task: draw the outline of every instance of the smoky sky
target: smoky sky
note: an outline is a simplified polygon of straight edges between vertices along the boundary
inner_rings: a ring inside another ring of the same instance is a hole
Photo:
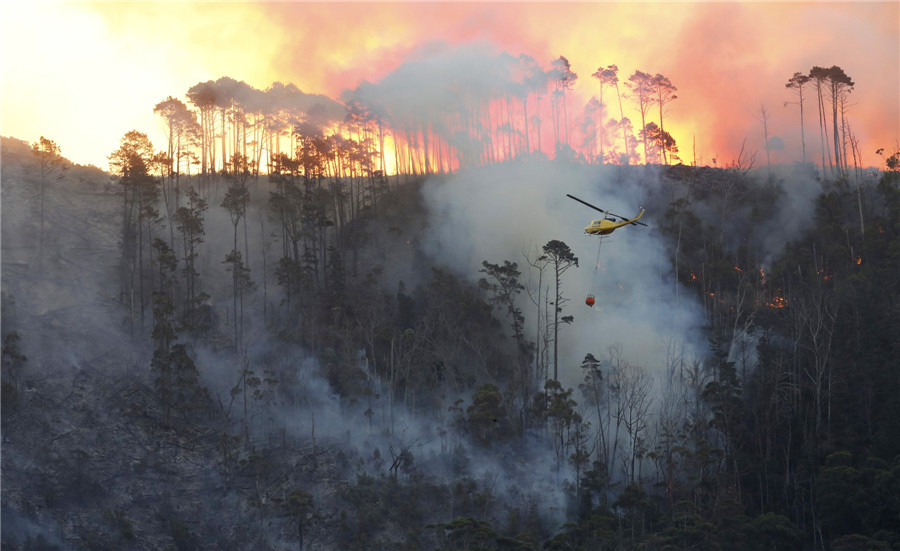
[[[800,158],[800,119],[798,106],[784,103],[796,100],[783,86],[794,72],[808,72],[812,66],[841,66],[856,82],[848,115],[867,165],[880,165],[875,149],[895,145],[900,124],[900,50],[896,47],[900,31],[897,2],[691,3],[260,3],[175,3],[25,4],[3,5],[2,89],[4,134],[34,142],[41,135],[49,136],[76,162],[91,162],[103,168],[123,133],[133,129],[149,133],[155,144],[164,144],[163,131],[152,106],[169,96],[181,97],[192,84],[228,75],[262,90],[273,82],[292,83],[305,92],[335,98],[363,83],[386,84],[394,72],[424,54],[445,55],[429,45],[444,42],[464,49],[487,44],[481,65],[469,64],[473,74],[502,53],[531,56],[544,67],[564,55],[579,76],[569,104],[572,123],[590,97],[599,95],[599,82],[590,76],[599,67],[617,63],[622,82],[635,70],[666,75],[679,90],[664,127],[679,141],[686,164],[692,162],[694,147],[698,164],[726,163],[736,157],[744,140],[750,150],[761,152],[766,144],[755,115],[763,103],[773,115],[769,136],[781,136],[786,146],[775,158],[785,163]],[[808,154],[815,154],[818,144],[815,108],[811,105],[805,119]],[[636,121],[633,105],[625,101],[626,114]],[[19,55],[21,44],[31,44],[28,57]]]

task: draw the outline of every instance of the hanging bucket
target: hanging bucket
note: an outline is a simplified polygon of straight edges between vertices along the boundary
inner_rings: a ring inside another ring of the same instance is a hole
[[[585,303],[590,307],[591,307],[595,304],[595,300],[594,295],[590,294],[589,294],[586,299]]]

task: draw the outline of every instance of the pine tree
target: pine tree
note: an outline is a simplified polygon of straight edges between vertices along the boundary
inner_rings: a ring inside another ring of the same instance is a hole
[[[568,300],[562,296],[562,276],[569,268],[578,266],[578,259],[564,242],[557,240],[552,240],[543,246],[544,256],[553,268],[555,280],[554,285],[554,320],[553,324],[554,336],[554,357],[553,361],[554,371],[553,379],[558,381],[558,335],[560,323],[570,323],[573,319],[571,315],[560,318],[563,304]]]
[[[62,155],[59,146],[53,141],[41,136],[39,142],[32,143],[32,152],[35,156],[39,167],[39,195],[40,213],[39,242],[37,258],[37,264],[39,268],[43,259],[45,214],[45,206],[46,188],[49,181],[61,179],[64,171],[68,168]]]

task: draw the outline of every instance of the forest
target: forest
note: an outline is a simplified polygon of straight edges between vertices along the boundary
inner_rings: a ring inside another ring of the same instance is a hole
[[[821,157],[762,167],[751,152],[716,167],[684,164],[662,122],[676,89],[665,77],[636,71],[625,84],[643,119],[637,137],[624,113],[577,135],[593,137],[573,146],[565,101],[567,85],[576,77],[562,57],[543,73],[525,60],[499,58],[491,74],[508,75],[486,91],[438,82],[456,109],[395,97],[387,83],[362,86],[336,101],[278,84],[263,92],[229,78],[200,83],[186,92],[189,104],[170,96],[153,108],[170,130],[163,151],[138,130],[125,133],[106,170],[69,163],[53,140],[2,142],[2,544],[7,549],[304,549],[579,550],[760,549],[900,549],[900,148],[878,150],[881,167],[863,169],[845,109],[853,83],[837,66],[793,75],[785,92],[818,106]],[[581,235],[592,213],[564,197],[568,192],[629,215],[645,208],[647,227],[623,227],[607,240]],[[616,66],[612,64],[594,73],[622,105]],[[540,143],[550,125],[552,146]]]

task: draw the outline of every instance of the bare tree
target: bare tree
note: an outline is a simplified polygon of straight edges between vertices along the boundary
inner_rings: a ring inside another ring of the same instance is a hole
[[[771,162],[770,149],[769,145],[768,126],[769,115],[764,105],[760,105],[759,114],[757,118],[762,124],[764,133],[764,139],[767,161],[768,180],[772,181]]]
[[[818,450],[822,438],[830,444],[832,373],[832,347],[835,327],[837,320],[837,306],[831,292],[819,283],[805,296],[793,297],[791,310],[794,315],[794,322],[801,337],[800,348],[808,353],[809,360],[804,363],[802,369],[805,380],[811,385],[813,397],[812,402],[812,412],[810,416],[813,420],[809,429]],[[829,431],[823,436],[823,426]]]
[[[630,453],[622,458],[623,471],[627,480],[631,483],[640,482],[640,475],[636,476],[640,467],[640,462],[647,450],[643,433],[649,424],[649,412],[652,401],[650,394],[653,386],[653,380],[643,368],[637,365],[631,364],[623,360],[611,374],[611,384],[616,390],[618,405],[617,414],[630,439]]]

